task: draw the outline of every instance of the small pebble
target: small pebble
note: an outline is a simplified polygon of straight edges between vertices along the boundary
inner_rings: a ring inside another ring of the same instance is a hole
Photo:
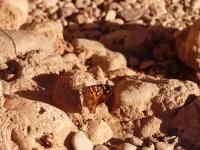
[[[156,144],[156,150],[174,150],[174,145],[165,143],[163,142],[159,142],[157,143]]]
[[[124,144],[119,145],[116,150],[136,150],[137,148],[137,147],[131,144],[127,143],[122,143]]]
[[[130,139],[130,143],[136,146],[142,146],[143,142],[141,139],[135,136],[134,136]]]
[[[74,149],[75,150],[93,150],[93,144],[88,138],[82,131],[79,131],[75,133],[72,139],[72,145]]]
[[[141,62],[139,67],[140,69],[144,69],[149,67],[153,65],[155,62],[156,61],[150,60],[149,61],[145,61]]]
[[[99,145],[95,146],[96,147],[92,150],[109,150],[106,146],[102,145]]]

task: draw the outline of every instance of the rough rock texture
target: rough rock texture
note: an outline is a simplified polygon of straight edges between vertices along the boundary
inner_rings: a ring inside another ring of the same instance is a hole
[[[63,38],[63,28],[61,23],[55,22],[44,22],[40,23],[33,23],[25,24],[20,27],[20,29],[30,31],[37,33],[39,33],[49,38],[51,42],[52,42],[56,53],[62,54],[66,51],[71,51],[72,53],[72,47],[68,42],[68,46],[65,42]]]
[[[131,144],[127,143],[122,143],[124,144],[119,145],[116,150],[136,150],[137,148],[137,147]]]
[[[92,150],[109,150],[106,146],[102,145],[99,145],[95,146],[96,147]]]
[[[165,122],[160,119],[153,116],[151,117],[149,117],[136,121],[135,126],[135,135],[141,138],[146,138],[151,137],[157,134],[166,133],[167,129],[169,129],[169,125],[164,127],[163,128],[162,123]]]
[[[176,46],[180,59],[185,63],[192,68],[197,72],[200,72],[200,68],[199,53],[200,53],[199,48],[200,47],[199,43],[200,39],[199,40],[200,29],[199,24],[200,26],[200,20],[196,20],[193,25],[189,27],[188,27],[176,34],[175,35],[176,42]]]
[[[125,115],[127,111],[127,117],[134,119],[138,119],[150,116],[153,114],[157,116],[162,116],[162,112],[166,115],[172,115],[178,109],[186,103],[188,103],[194,95],[199,96],[199,90],[198,86],[194,83],[190,81],[181,82],[177,80],[171,79],[157,79],[150,77],[126,77],[117,83],[115,90],[115,97],[114,108],[125,107],[121,110],[125,111],[123,113]]]
[[[199,96],[199,90],[198,86],[194,83],[189,81],[182,82],[177,80],[171,79],[157,79],[150,77],[143,77],[132,76],[128,77],[125,77],[121,80],[115,81],[116,87],[114,93],[114,97],[115,97],[112,111],[117,117],[121,118],[130,118],[130,120],[137,120],[134,125],[135,135],[141,138],[146,138],[156,134],[161,134],[166,133],[170,127],[169,123],[173,115],[183,106],[195,98],[195,96]]]
[[[51,106],[47,104],[17,97],[11,98],[5,98],[3,107],[1,107],[1,117],[0,122],[1,126],[0,133],[0,146],[2,150],[9,149],[15,150],[22,149],[40,149],[42,150],[47,148],[50,149],[65,149],[63,144],[66,138],[71,131],[75,129],[75,127],[71,121],[65,113],[58,109]]]
[[[37,50],[41,49],[47,52],[52,52],[53,50],[53,46],[52,44],[48,38],[42,35],[31,32],[26,31],[22,31],[2,30],[0,33],[0,46],[1,44],[0,52],[2,57],[7,57],[12,58],[16,56],[17,55],[22,55],[33,50]]]
[[[88,136],[92,142],[96,145],[98,144],[102,144],[106,142],[113,137],[113,133],[112,130],[107,123],[102,120],[95,120],[91,122],[90,122],[88,126],[88,132],[87,130]]]
[[[185,144],[188,143],[194,146],[192,147],[194,148],[196,147],[197,149],[200,148],[200,142],[199,144],[200,139],[198,135],[199,135],[200,127],[200,121],[199,117],[200,111],[199,113],[200,103],[200,99],[198,98],[190,104],[181,109],[175,117],[173,118],[172,123],[172,128],[176,128],[178,130],[178,134],[183,140]]]
[[[10,93],[13,93],[19,90],[20,91],[24,91],[31,90],[35,91],[36,90],[41,90],[41,88],[49,88],[55,81],[60,73],[60,72],[69,70],[73,67],[73,63],[68,63],[67,65],[60,55],[53,53],[40,50],[41,51],[33,51],[26,56],[24,60],[12,61],[8,62],[9,65],[13,65],[15,69],[15,77],[11,78],[12,79],[8,80],[13,82],[10,82]],[[48,81],[43,80],[48,77]]]
[[[79,58],[83,61],[84,61],[89,58],[92,57],[93,54],[106,55],[107,51],[107,49],[100,43],[99,42],[85,39],[78,38],[80,39],[74,39],[72,42],[73,47],[74,45],[75,51],[75,52],[79,53]]]
[[[127,63],[125,58],[122,54],[117,52],[107,51],[107,55],[102,55],[94,54],[92,57],[92,65],[94,66],[98,66],[105,72],[112,70],[120,69],[121,68],[125,68],[127,67]]]
[[[145,28],[141,26],[136,26],[130,30],[123,30],[110,33],[102,36],[100,41],[107,47],[111,49],[123,53],[121,54],[136,56],[141,57],[146,55],[147,53],[148,55],[148,51],[147,47],[150,42],[151,38],[149,34]]]
[[[54,104],[63,110],[64,110],[67,112],[80,112],[82,103],[80,99],[80,94],[77,88],[77,87],[82,86],[88,86],[97,84],[96,81],[92,75],[92,74],[83,71],[75,70],[76,71],[71,71],[65,74],[58,79],[54,87],[52,96],[52,100]],[[70,105],[67,104],[71,103],[70,104]]]
[[[4,0],[0,2],[0,19],[1,25],[0,23],[0,28],[9,29],[17,29],[19,28],[21,24],[25,23],[28,17],[28,1],[26,0],[20,0],[17,4],[15,0]]]

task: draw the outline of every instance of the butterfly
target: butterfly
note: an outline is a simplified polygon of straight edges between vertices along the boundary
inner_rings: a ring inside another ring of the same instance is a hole
[[[106,84],[103,84],[99,85],[95,85],[89,86],[84,88],[83,91],[84,105],[88,107],[88,108],[91,113],[95,113],[96,107],[110,98],[114,93],[114,87],[115,86]]]

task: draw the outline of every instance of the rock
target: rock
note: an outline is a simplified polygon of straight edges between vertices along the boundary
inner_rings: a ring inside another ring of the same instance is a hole
[[[97,4],[95,5],[101,5],[104,1],[105,0],[95,0],[93,1]]]
[[[96,120],[91,122],[90,122],[88,126],[88,131],[87,131],[89,139],[96,145],[98,144],[102,144],[106,142],[113,137],[113,133],[111,129],[107,123],[102,120]]]
[[[196,20],[192,26],[186,28],[180,32],[176,34],[175,33],[176,44],[176,48],[178,52],[179,58],[187,65],[193,69],[197,72],[200,72],[200,68],[199,65],[200,65],[198,53],[199,54],[200,52],[198,48],[199,46],[198,40],[199,41],[200,28],[199,26],[200,22],[200,18],[199,20]]]
[[[0,21],[1,23],[0,28],[7,29],[17,29],[21,26],[20,25],[26,22],[28,15],[28,4],[27,0],[22,0],[17,3],[16,2],[15,0],[6,0],[2,2],[0,6]]]
[[[136,146],[142,146],[143,142],[141,139],[135,136],[134,136],[130,139],[130,143]]]
[[[150,11],[153,16],[157,16],[158,17],[163,15],[167,13],[166,4],[165,5],[165,0],[152,0],[150,1],[144,1],[143,2],[142,1],[143,5],[147,5],[147,6],[150,10]],[[144,4],[145,3],[147,4]]]
[[[81,106],[82,104],[80,97],[79,90],[78,92],[77,87],[85,86],[96,85],[97,83],[92,74],[90,74],[90,73],[78,70],[73,70],[75,71],[70,71],[65,74],[58,79],[53,88],[52,98],[52,102],[59,108],[69,113],[81,112],[82,108]],[[70,106],[69,104],[70,102]]]
[[[150,60],[149,61],[145,61],[141,62],[139,67],[140,69],[144,69],[149,67],[153,65],[155,62],[156,61]]]
[[[122,5],[123,9],[132,9],[131,5],[128,3],[124,1],[120,1],[119,3],[121,7]]]
[[[106,84],[106,80],[107,81],[105,77],[104,78],[104,73],[100,67],[98,66],[94,66],[96,67],[92,67],[90,70],[91,73],[95,75],[96,75],[96,79],[99,83],[104,84]]]
[[[192,9],[193,11],[200,8],[200,1],[196,0],[192,0],[191,3],[192,1]]]
[[[107,11],[112,10],[116,10],[114,11],[119,12],[124,9],[116,2],[112,2],[107,5],[106,6],[105,10]]]
[[[136,150],[137,148],[137,147],[131,144],[127,143],[122,143],[124,144],[119,145],[116,150]]]
[[[135,126],[136,126],[136,131],[135,135],[141,138],[147,138],[152,136],[156,134],[162,133],[160,127],[161,129],[162,120],[153,116],[151,117],[150,117],[139,120],[138,121]]]
[[[53,7],[55,7],[58,2],[58,0],[44,0],[44,2],[42,3],[44,3],[46,8]]]
[[[88,138],[82,131],[79,131],[75,133],[72,139],[72,143],[74,150],[93,150],[93,144]]]
[[[11,64],[15,66],[15,74],[17,75],[17,79],[13,80],[15,81],[10,82],[10,92],[13,93],[17,92],[19,89],[19,91],[34,90],[32,91],[38,90],[41,88],[48,88],[52,86],[60,73],[64,70],[66,71],[71,70],[74,65],[73,63],[68,63],[67,65],[60,55],[51,52],[39,50],[32,50],[31,52],[26,54],[26,59],[20,60],[17,62]]]
[[[94,66],[98,66],[105,72],[112,70],[115,70],[121,68],[125,68],[127,67],[127,63],[125,57],[120,53],[116,52],[108,51],[106,56],[95,54],[92,56],[92,65]]]
[[[75,51],[75,52],[79,53],[79,60],[80,58],[83,62],[84,61],[89,58],[91,58],[93,54],[106,55],[108,49],[107,49],[100,43],[95,41],[79,38],[78,39],[74,39],[72,42],[73,47],[74,45]]]
[[[82,14],[78,14],[77,16],[76,14],[75,21],[77,24],[82,24],[86,23],[87,17]]]
[[[137,75],[135,74],[137,73],[132,70],[128,68],[119,68],[121,69],[111,70],[106,72],[106,76],[110,79],[113,79],[117,77],[130,76]]]
[[[105,21],[110,21],[115,20],[117,14],[116,13],[114,10],[109,10],[106,15],[105,17]]]
[[[1,113],[0,125],[1,124],[0,134],[4,136],[0,136],[0,147],[3,149],[11,149],[15,150],[20,149],[30,149],[34,148],[39,149],[44,149],[48,148],[55,149],[67,149],[64,145],[65,140],[69,133],[73,131],[76,128],[66,114],[62,111],[56,108],[45,103],[40,102],[22,98],[16,96],[12,98],[5,98],[4,109],[1,109],[0,113]]]
[[[176,146],[174,150],[185,150],[187,149],[181,146],[177,146],[177,148]]]
[[[106,146],[102,145],[99,145],[95,146],[96,147],[92,150],[109,150]]]
[[[0,52],[1,56],[6,57],[12,58],[16,56],[17,55],[19,56],[29,52],[33,50],[36,50],[41,49],[47,52],[52,52],[53,50],[53,46],[49,39],[46,37],[42,35],[28,31],[16,31],[2,30],[0,33],[0,41],[1,47]],[[9,36],[10,38],[7,37]],[[14,40],[14,44],[13,42]]]
[[[1,81],[0,82],[0,99],[3,95],[3,87]]]
[[[113,111],[120,112],[119,115],[125,117],[135,120],[154,115],[161,117],[162,116],[171,116],[184,105],[189,101],[193,100],[195,96],[199,96],[198,89],[199,89],[195,83],[188,81],[184,82],[172,79],[156,79],[152,77],[133,76],[129,76],[115,82],[115,86],[113,107]],[[142,92],[142,97],[141,95]]]
[[[63,28],[61,23],[49,21],[50,22],[35,23],[25,24],[19,28],[28,31],[33,31],[31,32],[39,33],[47,37],[52,42],[56,53],[61,54],[63,54],[68,48],[63,38]]]
[[[135,26],[133,29],[129,30],[124,30],[118,31],[103,35],[100,40],[101,44],[102,42],[104,46],[108,48],[122,53],[123,54],[130,56],[134,56],[138,58],[140,57],[142,58],[146,57],[147,53],[148,53],[147,49],[145,45],[148,45],[151,39],[149,34],[146,30],[146,29],[140,26]],[[134,41],[132,40],[130,39],[134,39]]]
[[[163,142],[159,142],[157,143],[156,144],[156,150],[174,150],[174,145],[165,143]]]
[[[89,5],[91,1],[89,0],[76,0],[75,3],[76,7],[79,8],[85,8]]]
[[[126,21],[130,21],[139,19],[143,14],[143,10],[141,9],[125,9],[121,11],[120,10],[119,16],[120,14],[120,17]]]
[[[185,144],[189,144],[192,146],[198,148],[196,149],[200,148],[200,142],[199,144],[200,139],[198,135],[199,135],[200,128],[199,117],[200,99],[198,98],[195,100],[190,104],[182,108],[174,118],[173,118],[171,127],[177,129],[178,131],[178,136],[183,140]]]
[[[128,61],[129,65],[130,65],[134,67],[135,67],[139,66],[139,62],[140,63],[138,59],[134,57],[129,57]]]

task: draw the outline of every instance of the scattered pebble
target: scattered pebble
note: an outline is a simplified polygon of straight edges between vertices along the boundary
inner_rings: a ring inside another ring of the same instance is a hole
[[[88,138],[82,131],[79,131],[74,134],[72,139],[72,143],[74,150],[93,150],[93,144]]]
[[[141,139],[135,136],[134,136],[130,139],[130,143],[136,146],[142,146],[143,142]]]
[[[174,145],[165,143],[163,142],[159,142],[157,143],[156,144],[156,150],[174,150]]]
[[[119,145],[116,150],[136,150],[137,148],[137,147],[131,144],[127,143],[122,143],[124,144]]]
[[[149,67],[153,65],[155,62],[156,61],[150,60],[149,61],[145,61],[141,62],[139,67],[140,69],[144,69]]]

